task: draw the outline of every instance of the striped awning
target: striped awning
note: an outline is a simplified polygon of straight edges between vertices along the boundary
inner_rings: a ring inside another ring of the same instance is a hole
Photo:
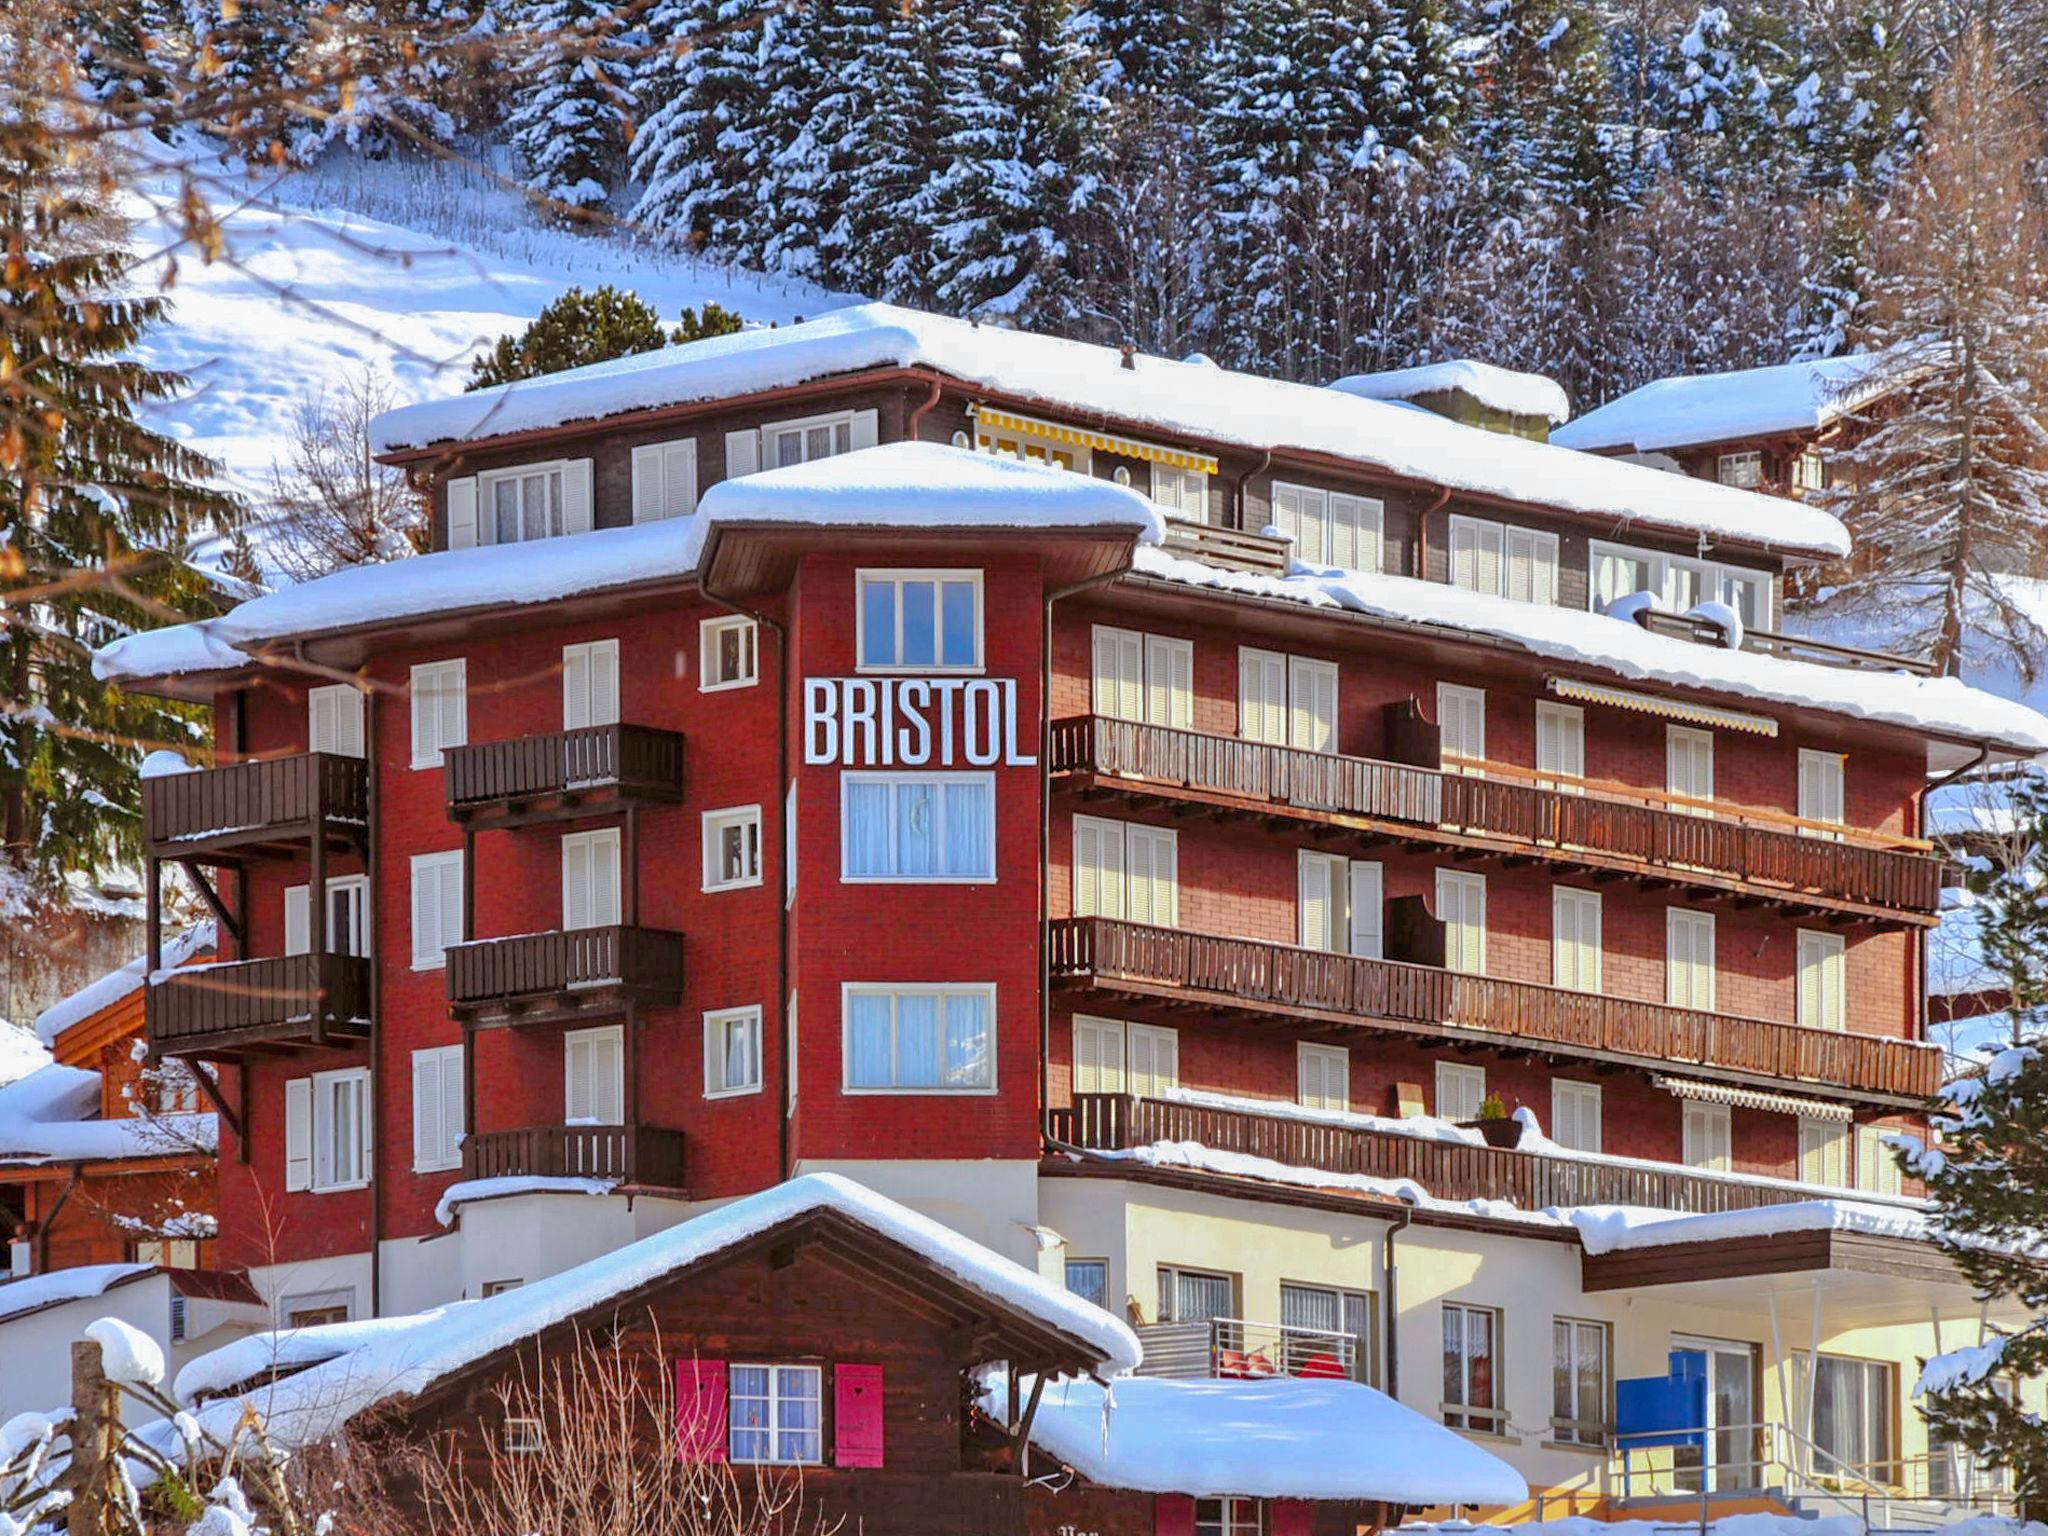
[[[1606,705],[1671,719],[1772,737],[1778,734],[1778,722],[1768,717],[1574,679],[1552,676],[1546,682],[1551,692],[1562,698]]]
[[[1727,1105],[1830,1121],[1847,1122],[1852,1118],[1851,1110],[1846,1106],[1715,1082],[1658,1076],[1651,1079],[1655,1087],[1681,1099]]]
[[[1077,427],[1008,412],[983,405],[972,408],[979,429],[1014,432],[1058,444],[1085,447],[1125,457],[1210,474],[1217,474],[1218,464],[1213,456],[1140,441],[1082,427]]]

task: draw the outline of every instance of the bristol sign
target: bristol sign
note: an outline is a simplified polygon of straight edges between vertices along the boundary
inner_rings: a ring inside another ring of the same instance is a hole
[[[1035,766],[1036,754],[1024,751],[1018,727],[1017,683],[1013,680],[948,677],[842,677],[804,679],[804,761],[808,766],[879,767]]]

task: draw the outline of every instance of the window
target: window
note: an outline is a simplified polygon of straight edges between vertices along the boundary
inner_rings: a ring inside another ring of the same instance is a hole
[[[1280,1321],[1284,1331],[1280,1369],[1291,1375],[1327,1375],[1333,1354],[1337,1365],[1352,1379],[1365,1382],[1373,1381],[1373,1342],[1376,1336],[1374,1299],[1371,1293],[1283,1282],[1280,1288]]]
[[[338,876],[328,881],[324,941],[328,953],[365,957],[369,954],[369,888],[367,875]],[[308,954],[312,949],[308,885],[287,886],[284,895],[285,954],[290,955]]]
[[[702,819],[703,861],[703,890],[714,891],[761,885],[760,810],[759,805],[704,812]]]
[[[1706,598],[1720,601],[1735,610],[1746,628],[1767,628],[1771,618],[1772,578],[1765,572],[1684,556],[1596,541],[1589,543],[1589,569],[1593,610],[1602,611],[1619,598],[1643,591],[1652,592],[1669,611],[1684,612]]]
[[[1262,1506],[1260,1500],[1241,1497],[1220,1497],[1195,1499],[1194,1536],[1262,1536]]]
[[[745,1464],[816,1465],[822,1461],[821,1368],[814,1365],[735,1364],[730,1368],[728,1456],[732,1462]]]
[[[417,1172],[445,1171],[461,1167],[461,1147],[465,1131],[463,1046],[453,1045],[412,1051],[413,1169]]]
[[[197,1269],[198,1257],[197,1241],[192,1239],[148,1239],[136,1242],[134,1246],[134,1262],[172,1269]],[[183,1301],[182,1296],[175,1296],[173,1301]]]
[[[842,879],[849,882],[992,881],[995,877],[995,783],[992,774],[897,774],[848,772],[841,774]]]
[[[1188,641],[1097,624],[1092,631],[1093,678],[1092,707],[1098,715],[1184,729],[1192,727],[1192,644]]]
[[[1729,1106],[1721,1104],[1686,1101],[1682,1111],[1682,1156],[1685,1164],[1692,1167],[1718,1171],[1729,1171],[1731,1159],[1731,1116]]]
[[[445,948],[461,941],[464,927],[462,852],[458,851],[413,856],[411,860],[411,913],[412,963],[415,970],[437,968],[445,963]]]
[[[1247,647],[1240,647],[1239,734],[1242,738],[1330,754],[1337,750],[1338,671],[1336,664]]]
[[[1844,984],[1845,962],[1845,940],[1841,934],[1802,929],[1797,932],[1797,982],[1796,1022],[1803,1027],[1841,1031],[1846,1028]]]
[[[853,446],[853,412],[844,412],[824,416],[770,425],[764,428],[765,468],[787,467],[850,452]]]
[[[1275,481],[1273,488],[1273,523],[1293,541],[1295,557],[1309,564],[1376,572],[1382,567],[1383,503],[1378,500],[1306,486]]]
[[[1552,1086],[1552,1117],[1549,1137],[1558,1144],[1572,1150],[1594,1153],[1602,1151],[1602,1090],[1599,1084],[1565,1079],[1554,1079]]]
[[[1859,1125],[1855,1132],[1855,1166],[1856,1186],[1860,1191],[1897,1197],[1903,1193],[1903,1173],[1894,1150],[1884,1139],[1893,1132],[1887,1127],[1875,1125]]]
[[[1553,893],[1553,954],[1554,986],[1586,992],[1600,992],[1602,981],[1602,902],[1599,893],[1557,886]]]
[[[1588,1446],[1604,1446],[1610,1419],[1609,1330],[1604,1323],[1557,1317],[1553,1322],[1553,1386],[1552,1431],[1558,1443]]]
[[[1158,1322],[1198,1323],[1220,1318],[1233,1318],[1236,1313],[1236,1280],[1228,1274],[1183,1268],[1178,1266],[1161,1266],[1158,1272],[1159,1284]]]
[[[615,724],[620,719],[619,640],[611,639],[563,647],[564,730],[571,730]]]
[[[479,1296],[486,1298],[519,1289],[525,1284],[522,1278],[500,1278],[480,1283]]]
[[[1798,1121],[1800,1178],[1803,1182],[1835,1188],[1849,1188],[1849,1159],[1853,1143],[1850,1126],[1845,1122],[1801,1116]]]
[[[615,1125],[623,1123],[623,1028],[614,1026],[567,1032],[563,1035],[565,1074],[564,1120],[569,1125]]]
[[[1557,602],[1559,553],[1558,535],[1481,519],[1453,515],[1449,521],[1450,578],[1453,585],[1476,592],[1508,597],[1514,600],[1549,605]]]
[[[691,515],[695,510],[697,498],[696,442],[688,438],[634,447],[631,458],[633,520],[637,524]]]
[[[982,667],[982,572],[975,570],[933,572],[866,570],[859,572],[858,634],[857,650],[860,671],[975,671]]]
[[[1073,1019],[1073,1092],[1078,1093],[1127,1093],[1155,1098],[1178,1086],[1178,1030],[1168,1027],[1134,1023],[1078,1014]]]
[[[1583,793],[1585,773],[1584,712],[1579,706],[1538,701],[1536,705],[1536,766],[1539,786],[1569,793]]]
[[[1073,817],[1073,877],[1072,904],[1075,915],[1112,917],[1160,927],[1178,926],[1177,833],[1173,830],[1080,815]]]
[[[733,616],[700,621],[700,692],[754,685],[758,677],[758,624],[752,619]]]
[[[1762,456],[1759,451],[1719,454],[1717,461],[1717,478],[1721,485],[1747,489],[1757,489],[1763,482]]]
[[[1349,1108],[1350,1055],[1348,1049],[1300,1041],[1297,1047],[1298,1102],[1305,1108],[1346,1113]]]
[[[1206,521],[1208,495],[1208,476],[1203,471],[1186,469],[1155,462],[1150,467],[1150,500],[1170,516],[1193,522]]]
[[[1436,1117],[1453,1122],[1465,1122],[1477,1119],[1486,1094],[1485,1068],[1473,1065],[1438,1061],[1435,1067]]]
[[[1678,726],[1667,726],[1667,791],[1676,803],[1671,808],[1679,813],[1705,817],[1714,816],[1711,804],[1689,802],[1711,802],[1714,797],[1714,737],[1710,731]]]
[[[340,684],[311,688],[308,693],[309,719],[309,751],[360,758],[364,756],[364,696],[352,685]]]
[[[1374,958],[1383,957],[1383,869],[1381,863],[1303,850],[1298,852],[1298,942],[1302,947]]]
[[[1810,1392],[1814,1444],[1823,1452],[1823,1466],[1848,1470],[1880,1483],[1895,1482],[1900,1469],[1894,1464],[1895,1369],[1892,1363],[1820,1354],[1816,1370],[1812,1354],[1803,1350],[1794,1352],[1795,1374],[1802,1393]]]
[[[284,1296],[278,1301],[278,1313],[285,1327],[296,1329],[349,1321],[353,1315],[354,1293],[352,1288]]]
[[[994,1040],[995,988],[991,985],[941,986],[847,984],[844,988],[845,1088],[853,1092],[991,1092],[995,1089]]]
[[[411,690],[412,768],[419,769],[441,766],[443,750],[466,743],[466,663],[462,658],[444,662],[418,665],[411,668]]]
[[[592,462],[589,458],[520,467],[477,476],[480,531],[488,542],[507,545],[587,531],[591,525]]]
[[[1499,1355],[1499,1312],[1495,1309],[1447,1302],[1443,1304],[1443,1420],[1449,1427],[1496,1433],[1505,1427],[1506,1413],[1501,1406],[1497,1367]]]
[[[1107,1260],[1070,1258],[1065,1261],[1064,1282],[1066,1290],[1098,1307],[1107,1310],[1109,1304]]]
[[[1715,1007],[1716,979],[1716,935],[1714,914],[1675,908],[1667,908],[1667,1002],[1675,1007],[1712,1012]]]
[[[1486,882],[1484,876],[1467,872],[1439,870],[1436,879],[1437,917],[1445,926],[1445,965],[1449,969],[1469,974],[1484,974],[1486,969]]]
[[[172,1342],[182,1342],[188,1337],[187,1298],[181,1294],[174,1293],[169,1299],[169,1336]]]
[[[1451,771],[1478,772],[1486,756],[1485,691],[1479,688],[1440,682],[1437,686],[1437,695],[1441,765]]]
[[[718,1098],[759,1092],[762,1087],[762,1012],[758,1006],[705,1013],[705,1097]]]
[[[508,1417],[503,1424],[502,1446],[505,1452],[513,1455],[537,1454],[545,1450],[546,1443],[543,1422],[535,1417]]]
[[[1798,760],[1798,814],[1802,821],[1840,826],[1845,820],[1844,785],[1844,758],[1841,754],[1801,748]],[[1839,841],[1842,835],[1823,826],[1802,826],[1799,830],[1803,835]]]
[[[621,920],[621,834],[617,827],[564,835],[561,840],[562,882],[562,926],[566,931],[618,925]]]
[[[286,1095],[286,1189],[320,1191],[359,1188],[368,1183],[371,1143],[368,1069],[350,1068],[289,1080]]]
[[[1825,458],[1817,449],[1806,449],[1793,459],[1791,469],[1792,489],[1801,492],[1817,492],[1827,488],[1828,476]]]

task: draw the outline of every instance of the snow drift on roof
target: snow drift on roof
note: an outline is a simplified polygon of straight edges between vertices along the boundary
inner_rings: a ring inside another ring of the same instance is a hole
[[[144,1264],[108,1264],[67,1268],[0,1284],[0,1321],[59,1303],[101,1295],[118,1284],[155,1272],[155,1266]]]
[[[217,1123],[212,1113],[182,1113],[100,1120],[101,1074],[54,1063],[0,1089],[0,1165],[105,1160],[185,1155],[217,1148]]]
[[[44,1011],[36,1020],[36,1032],[45,1045],[53,1045],[58,1034],[140,989],[148,966],[146,954],[104,975]],[[167,968],[179,967],[198,954],[212,951],[215,943],[214,924],[208,919],[165,937],[162,964]]]
[[[1099,1382],[1067,1379],[1047,1382],[1032,1428],[1033,1442],[1098,1485],[1158,1493],[1266,1498],[1374,1500],[1413,1505],[1519,1503],[1529,1497],[1526,1482],[1508,1463],[1362,1382],[1323,1379],[1197,1380],[1138,1376],[1118,1379],[1107,1391]],[[999,1372],[984,1386],[984,1406],[1000,1414],[1008,1383]]]
[[[1327,387],[1362,398],[1385,401],[1411,401],[1421,395],[1455,391],[1464,393],[1485,407],[1512,415],[1543,418],[1554,426],[1567,420],[1570,413],[1569,398],[1561,385],[1546,376],[1506,369],[1475,360],[1462,359],[1414,367],[1344,376]]]
[[[1250,596],[1271,598],[1505,640],[1533,655],[1627,679],[1679,688],[1708,690],[1772,705],[1814,710],[1972,740],[1988,740],[2031,755],[2048,749],[2048,717],[1951,678],[1837,668],[1763,653],[1712,647],[1644,630],[1634,623],[1578,609],[1522,602],[1415,578],[1295,565],[1290,576],[1276,577],[1223,569],[1141,547],[1133,565],[1138,574]]]
[[[1929,1240],[1931,1233],[1927,1213],[1893,1205],[1880,1205],[1846,1197],[1793,1202],[1705,1214],[1693,1214],[1634,1207],[1592,1206],[1575,1208],[1567,1212],[1587,1253],[1599,1254],[1685,1243],[1736,1240],[1808,1231],[1830,1230],[1919,1241]]]
[[[273,1437],[290,1446],[330,1436],[358,1412],[388,1397],[414,1395],[476,1360],[678,1272],[782,1223],[813,1212],[833,1211],[913,1250],[959,1281],[999,1304],[1017,1308],[1097,1350],[1104,1374],[1135,1368],[1143,1353],[1136,1337],[1122,1321],[1008,1259],[840,1174],[810,1174],[734,1202],[564,1272],[499,1295],[413,1316],[251,1336],[189,1362],[177,1377],[177,1395],[184,1401],[237,1388],[283,1363],[320,1362],[255,1394]],[[239,1405],[224,1401],[211,1410],[231,1426]]]
[[[1569,451],[1406,411],[1383,401],[1216,368],[1213,364],[1141,356],[1127,369],[1118,349],[972,323],[888,305],[868,304],[841,310],[803,324],[735,333],[386,412],[370,425],[373,448],[388,452],[597,420],[623,412],[731,398],[870,368],[923,366],[1009,397],[1207,442],[1328,454],[1360,466],[1466,492],[1597,517],[1613,525],[1637,523],[1830,559],[1848,553],[1848,534],[1836,518],[1818,510],[1705,481],[1682,481],[1622,462],[1593,463]]]
[[[1750,438],[1774,433],[1818,430],[1855,405],[1859,388],[1876,368],[1875,355],[1859,355],[1721,373],[1660,379],[1617,398],[1552,431],[1551,443],[1586,452],[1621,451],[1648,452]]]
[[[50,1053],[31,1029],[0,1019],[0,1088],[20,1079],[48,1064],[51,1060]]]

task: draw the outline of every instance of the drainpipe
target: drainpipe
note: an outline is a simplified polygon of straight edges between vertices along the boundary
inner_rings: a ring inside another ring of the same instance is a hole
[[[1390,1222],[1383,1235],[1383,1286],[1385,1311],[1384,1344],[1386,1395],[1398,1401],[1398,1276],[1396,1246],[1398,1237],[1409,1227],[1413,1219],[1413,1207],[1404,1205],[1397,1219]]]
[[[912,410],[907,419],[905,434],[906,439],[913,442],[919,439],[919,429],[923,419],[939,402],[942,392],[942,381],[935,377],[930,386],[930,391],[926,399]]]
[[[1427,520],[1446,506],[1451,493],[1449,488],[1444,488],[1432,503],[1421,512],[1417,520],[1413,576],[1417,579],[1427,579]]]
[[[1245,525],[1245,489],[1249,480],[1267,472],[1271,465],[1272,453],[1269,447],[1264,453],[1257,468],[1237,477],[1232,492],[1233,515],[1236,527],[1242,531]]]
[[[372,1155],[369,1168],[370,1316],[381,1317],[383,1155],[387,1144],[383,1131],[382,1104],[387,1085],[383,1069],[382,988],[382,945],[378,914],[380,905],[379,858],[380,819],[379,700],[375,689],[364,690],[367,797],[364,863],[366,883],[366,947],[371,958],[369,1005],[370,1021],[369,1050],[372,1091],[370,1105]],[[309,890],[310,921],[325,925],[327,909],[324,891],[316,898]],[[316,829],[316,836],[324,837],[324,827]]]

